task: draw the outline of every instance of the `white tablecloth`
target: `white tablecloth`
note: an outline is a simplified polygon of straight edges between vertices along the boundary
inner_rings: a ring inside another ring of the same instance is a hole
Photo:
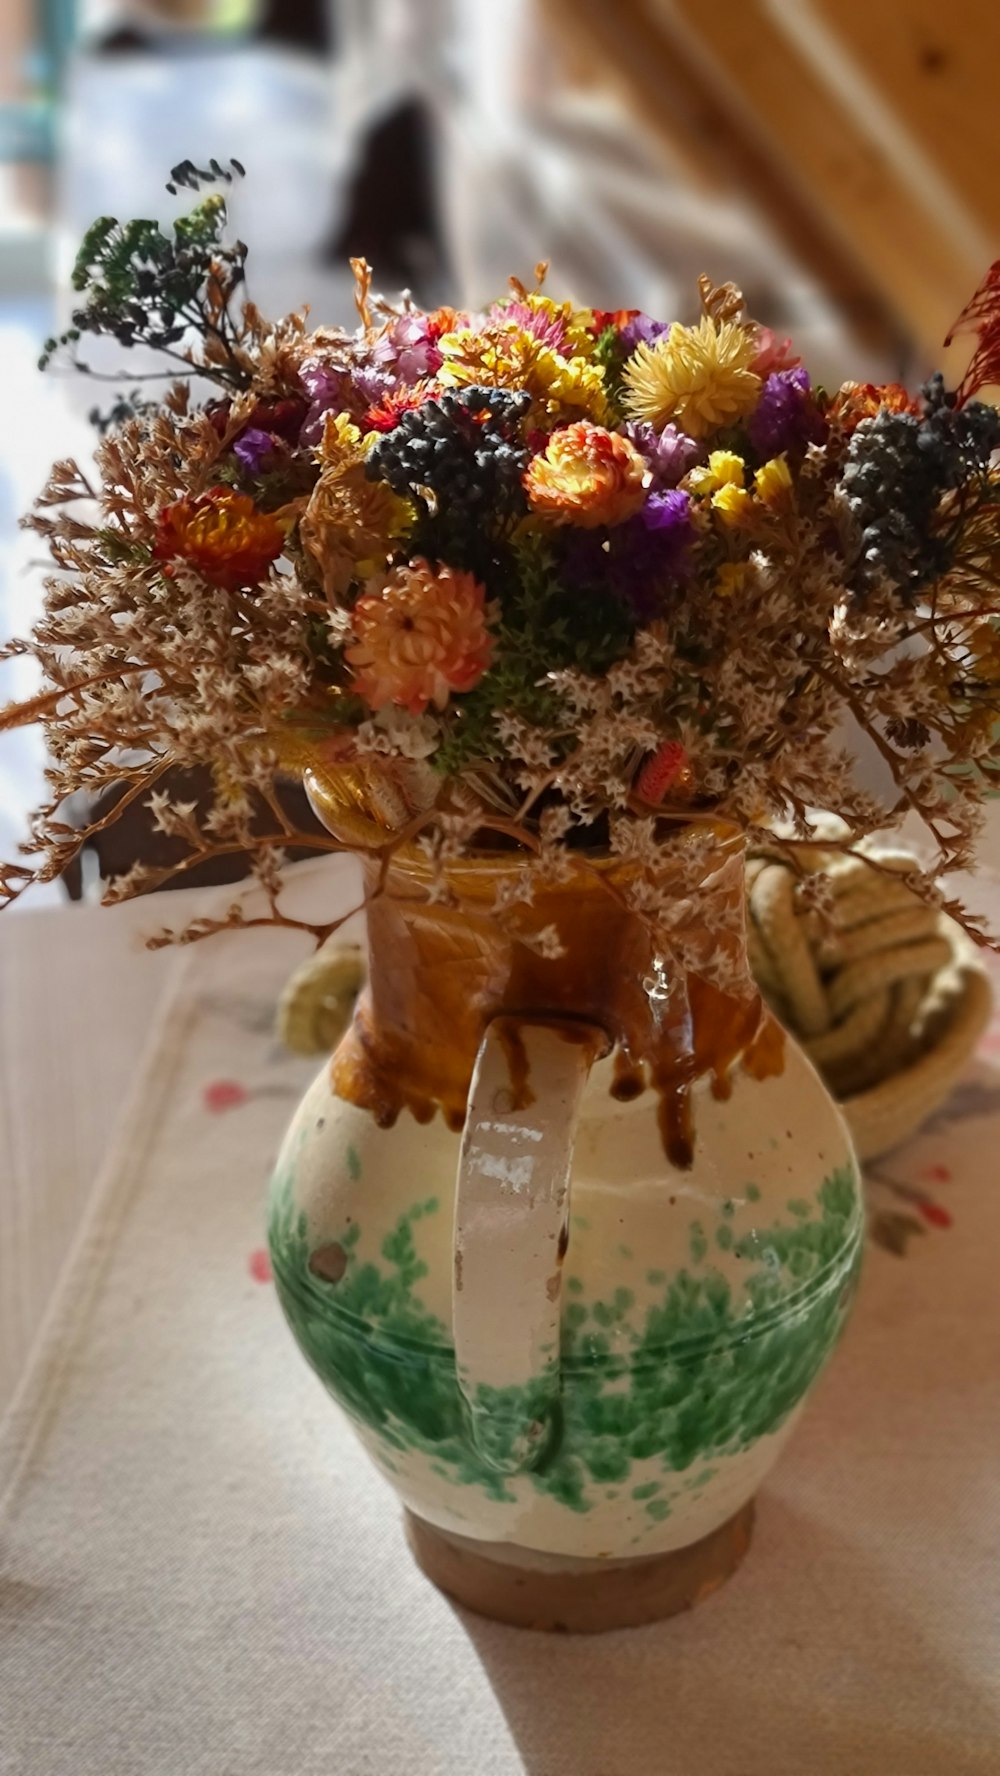
[[[299,1356],[283,1326],[262,1250],[261,1195],[282,1128],[311,1069],[283,1054],[270,1034],[274,998],[302,946],[282,934],[215,941],[189,952],[40,1345],[0,1441],[0,1768],[6,1776],[606,1776],[994,1776],[1000,1766],[1000,1313],[998,1309],[1000,1087],[995,1030],[954,1109],[881,1171],[879,1208],[910,1226],[904,1257],[874,1245],[848,1335],[762,1499],[752,1554],[731,1583],[690,1617],[596,1640],[545,1639],[458,1613],[417,1574],[403,1545],[396,1502]]]

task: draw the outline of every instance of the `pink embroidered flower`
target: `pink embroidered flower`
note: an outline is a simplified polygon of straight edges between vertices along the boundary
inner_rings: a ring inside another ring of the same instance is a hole
[[[266,1248],[261,1247],[253,1250],[248,1256],[247,1265],[250,1276],[258,1283],[268,1283],[274,1278],[269,1254]]]
[[[240,1107],[247,1102],[249,1094],[246,1088],[237,1081],[225,1079],[220,1079],[207,1084],[203,1091],[204,1108],[214,1114],[219,1114],[234,1108]]]
[[[354,672],[354,689],[375,710],[394,703],[419,716],[430,704],[443,709],[451,693],[471,691],[491,663],[493,640],[486,627],[484,587],[471,574],[418,559],[392,570],[378,589],[361,595],[351,615],[355,641],[345,652]]]
[[[953,1224],[953,1215],[942,1205],[928,1201],[921,1201],[918,1206],[923,1217],[930,1225],[942,1228],[950,1228]]]

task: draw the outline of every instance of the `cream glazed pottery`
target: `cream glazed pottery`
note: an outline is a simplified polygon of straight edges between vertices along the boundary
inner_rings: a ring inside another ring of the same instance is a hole
[[[269,1229],[275,1279],[293,1335],[407,1508],[411,1546],[430,1577],[472,1607],[513,1622],[590,1629],[652,1619],[692,1603],[726,1577],[747,1547],[754,1498],[841,1332],[857,1276],[863,1232],[858,1172],[843,1121],[811,1065],[747,989],[731,995],[651,954],[646,928],[588,874],[552,890],[529,916],[559,931],[561,957],[500,930],[492,911],[499,860],[464,866],[456,906],[429,905],[418,866],[403,867],[369,909],[370,978],[350,1031],[306,1095],[287,1133],[272,1186]],[[730,847],[704,891],[725,907],[735,962],[742,967],[742,853]],[[706,921],[705,942],[718,944],[719,918]]]

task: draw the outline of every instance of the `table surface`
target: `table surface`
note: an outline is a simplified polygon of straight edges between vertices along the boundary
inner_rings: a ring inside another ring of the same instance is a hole
[[[285,1335],[262,1251],[261,1193],[284,1124],[312,1068],[287,1056],[273,1038],[273,1002],[306,943],[286,933],[220,939],[186,952],[142,953],[136,932],[151,925],[150,904],[113,917],[86,909],[9,920],[1,953],[5,1156],[18,1180],[20,1232],[78,1205],[70,1255],[0,1436],[0,1767],[11,1776],[383,1776],[688,1776],[697,1769],[732,1776],[994,1776],[1000,1765],[1000,1631],[996,1546],[1000,1517],[1000,1328],[996,1284],[1000,1191],[990,1154],[1000,1134],[1000,1026],[994,1025],[953,1104],[872,1177],[873,1201],[902,1227],[901,1254],[871,1246],[858,1305],[843,1344],[762,1496],[755,1544],[741,1573],[690,1618],[596,1640],[548,1640],[481,1622],[454,1609],[418,1576],[402,1544],[397,1504]],[[325,903],[352,904],[357,886],[341,863],[305,872]],[[38,1298],[57,1255],[34,1230]]]

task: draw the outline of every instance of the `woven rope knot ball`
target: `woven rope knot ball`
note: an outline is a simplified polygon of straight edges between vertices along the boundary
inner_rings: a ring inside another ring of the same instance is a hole
[[[816,849],[809,859],[811,869],[823,877],[826,906],[821,915],[790,865],[777,854],[757,853],[748,863],[748,941],[751,965],[763,995],[779,1020],[798,1038],[845,1112],[860,1158],[871,1158],[904,1140],[946,1099],[989,1020],[992,1000],[988,979],[958,927],[916,897],[903,879],[917,864],[907,852],[871,848],[869,860]]]
[[[333,1052],[350,1023],[355,1002],[365,979],[364,955],[360,946],[329,939],[309,960],[300,966],[287,982],[278,1007],[278,1033],[285,1046],[293,1053],[306,1056]]]

